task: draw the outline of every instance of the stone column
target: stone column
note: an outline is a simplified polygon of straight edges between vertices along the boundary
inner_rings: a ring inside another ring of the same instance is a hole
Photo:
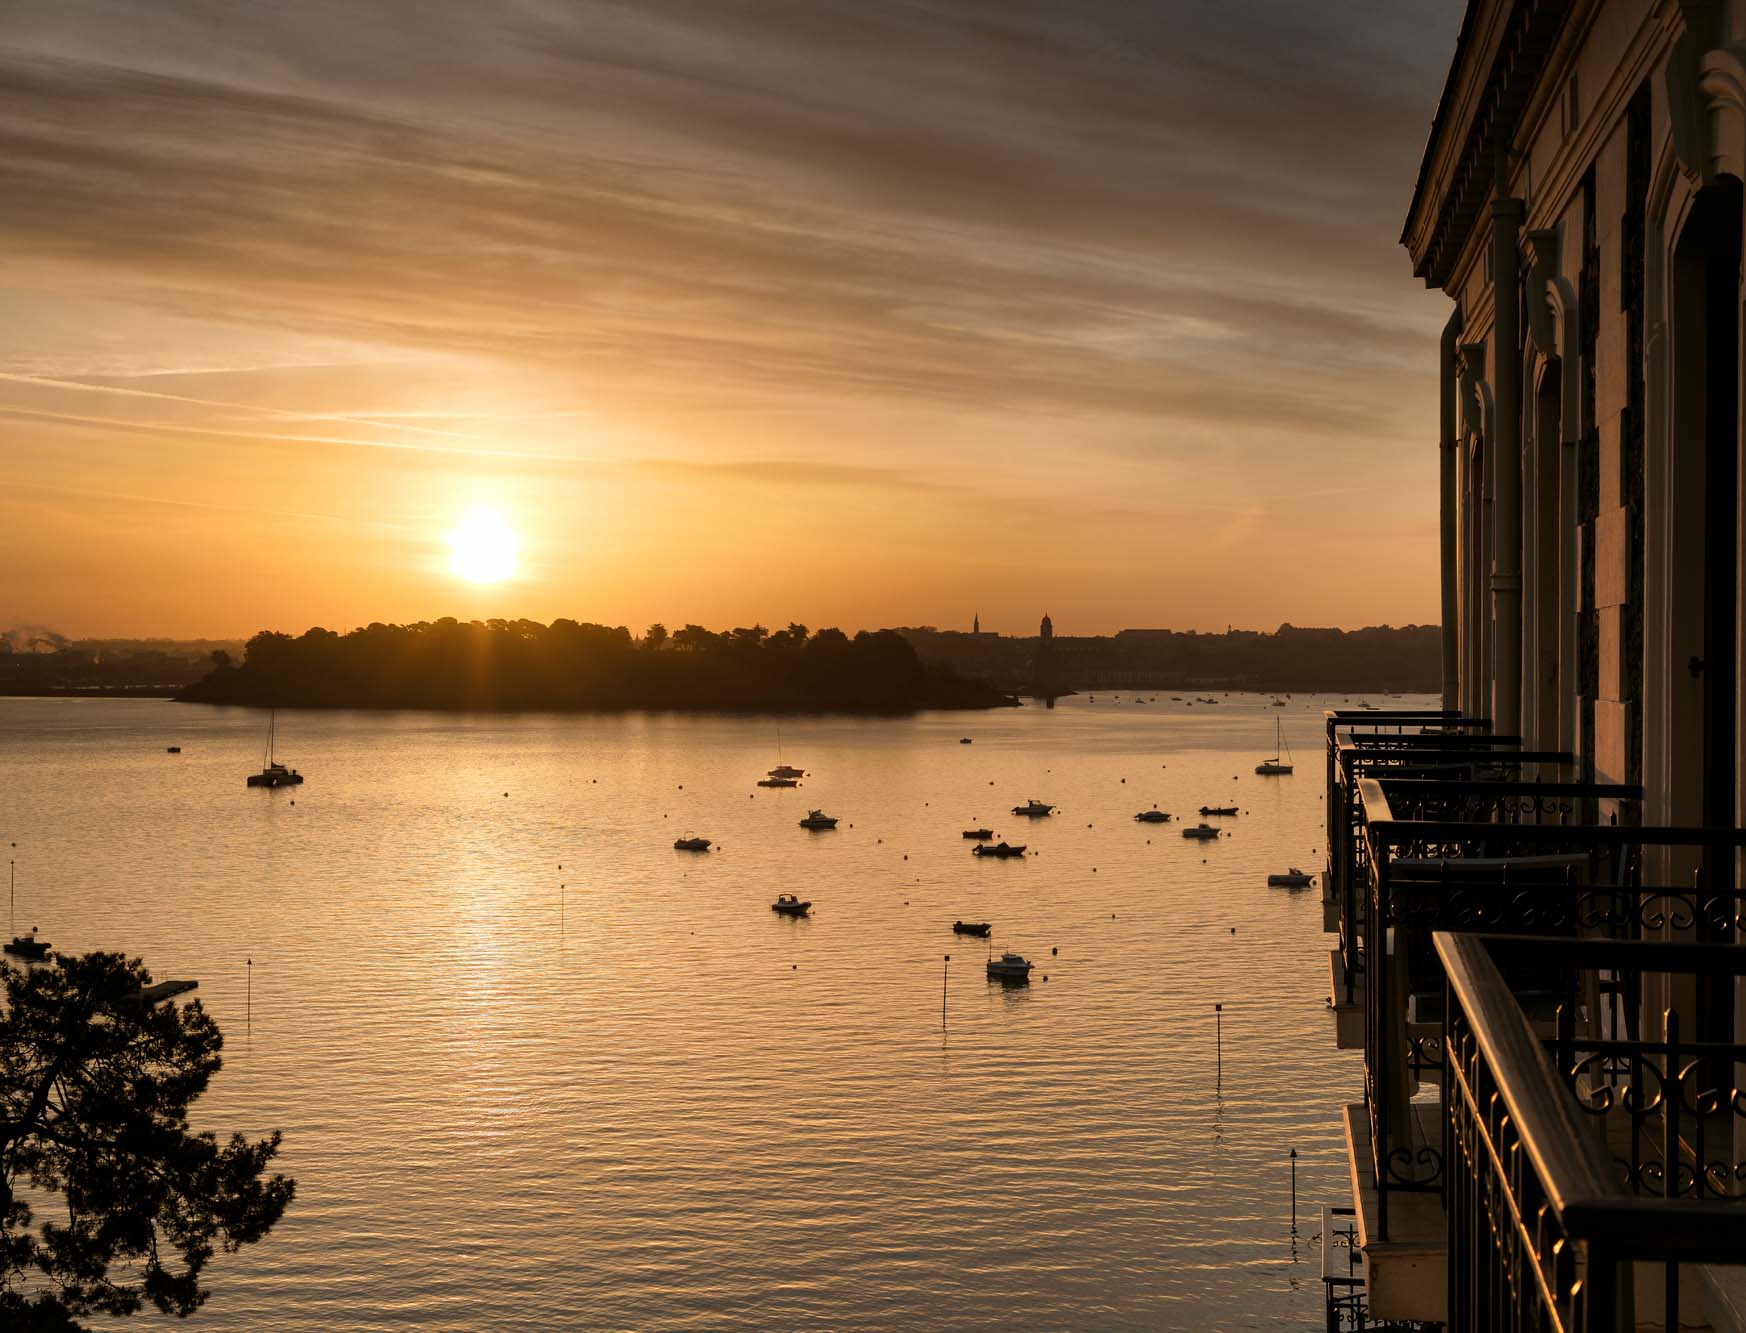
[[[1494,360],[1495,430],[1493,436],[1495,466],[1494,523],[1491,588],[1494,625],[1494,726],[1500,735],[1520,734],[1522,714],[1522,663],[1521,568],[1522,530],[1520,274],[1519,235],[1525,209],[1521,200],[1503,196],[1504,159],[1499,160],[1499,193],[1492,205],[1492,267],[1494,302]]]
[[[1457,305],[1445,327],[1440,342],[1440,485],[1442,708],[1454,709],[1460,706],[1460,649],[1457,536],[1458,509],[1457,478],[1458,435],[1456,421],[1457,342],[1463,323],[1462,309]]]

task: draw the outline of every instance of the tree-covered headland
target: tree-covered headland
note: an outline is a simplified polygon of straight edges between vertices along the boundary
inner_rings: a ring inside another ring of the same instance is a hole
[[[785,712],[899,713],[922,709],[986,708],[1013,702],[1009,696],[940,665],[924,664],[906,638],[892,631],[846,633],[794,624],[772,633],[760,625],[717,633],[693,624],[670,633],[657,623],[636,639],[627,629],[560,619],[546,625],[528,620],[459,621],[446,619],[409,625],[372,624],[343,634],[317,627],[297,636],[265,631],[249,639],[240,662],[216,652],[212,671],[176,696],[183,701],[285,707],[345,707],[486,710],[555,710],[676,709]]]

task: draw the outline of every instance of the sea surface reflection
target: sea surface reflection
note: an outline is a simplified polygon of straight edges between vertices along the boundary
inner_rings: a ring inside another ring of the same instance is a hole
[[[1318,1203],[1346,1199],[1338,1107],[1360,1089],[1355,1056],[1334,1052],[1318,894],[1267,889],[1267,872],[1322,862],[1321,697],[1223,696],[1217,707],[1125,693],[993,713],[783,721],[780,757],[810,773],[794,791],[753,785],[779,758],[773,720],[665,714],[593,717],[282,713],[278,753],[309,780],[279,792],[244,788],[260,764],[265,715],[148,701],[0,700],[0,835],[17,864],[17,928],[35,925],[61,950],[125,949],[164,977],[192,977],[228,1035],[224,1070],[196,1110],[201,1125],[256,1134],[280,1127],[299,1197],[269,1240],[210,1269],[214,1295],[193,1326],[213,1330],[829,1327],[1320,1328]],[[1210,845],[1132,817],[1155,803],[1178,816],[1233,800],[1244,812]],[[1014,862],[973,857],[961,830],[983,825],[1037,853]],[[1038,964],[1031,986],[990,985],[983,958],[1009,947]],[[1296,752],[1295,777],[1256,778],[1279,717]],[[813,900],[812,917],[790,921],[769,910],[779,891]],[[1291,1233],[1288,1149],[1298,1149],[1299,1232]],[[1046,820],[1006,813],[1033,795],[1060,807]],[[833,833],[797,827],[813,806],[842,817]],[[990,942],[953,935],[957,919],[994,922]],[[672,850],[686,832],[716,840],[706,855]],[[1222,1064],[1215,1049],[1213,1003],[1222,1003]]]

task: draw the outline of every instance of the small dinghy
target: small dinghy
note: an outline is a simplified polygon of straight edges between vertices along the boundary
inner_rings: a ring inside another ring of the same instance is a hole
[[[1034,965],[1016,953],[1006,952],[998,959],[990,958],[986,964],[988,979],[1019,983],[1028,982],[1030,973]]]
[[[979,844],[973,848],[973,854],[980,857],[992,857],[1001,858],[1022,857],[1027,849],[1024,845],[1010,845],[1003,841],[993,845]]]
[[[182,753],[182,748],[178,745],[166,746],[166,752],[170,754],[178,754]]]
[[[28,935],[13,938],[10,942],[0,947],[4,953],[34,961],[39,961],[47,957],[51,947],[50,943],[36,938],[34,926]]]
[[[993,831],[982,827],[981,829],[967,829],[962,832],[962,838],[985,841],[993,838]]]
[[[991,923],[985,922],[965,922],[960,920],[953,923],[953,929],[956,934],[975,936],[987,938],[991,932]]]
[[[1183,828],[1182,835],[1187,838],[1206,840],[1215,839],[1220,836],[1218,829],[1203,822],[1197,825]]]
[[[1234,806],[1222,807],[1202,806],[1198,812],[1201,816],[1224,816],[1233,817],[1238,814],[1238,808]]]
[[[1308,888],[1313,882],[1314,876],[1295,867],[1290,867],[1287,872],[1270,874],[1267,878],[1267,884],[1271,887],[1298,888]]]
[[[708,851],[711,845],[711,840],[703,837],[681,837],[674,842],[674,850],[695,851],[699,852]]]
[[[1161,823],[1168,822],[1171,817],[1169,813],[1161,811],[1154,807],[1149,810],[1137,813],[1134,817],[1136,821],[1150,823]]]
[[[835,829],[839,821],[837,817],[828,816],[820,810],[810,810],[806,817],[799,821],[799,826],[805,828],[813,830],[828,830]]]
[[[810,901],[799,900],[794,894],[781,894],[772,905],[772,910],[779,914],[792,917],[804,917],[808,915],[811,907]]]

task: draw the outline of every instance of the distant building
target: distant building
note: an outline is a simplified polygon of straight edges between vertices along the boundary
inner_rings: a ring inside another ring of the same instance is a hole
[[[1046,612],[1040,622],[1039,637],[1033,668],[1033,693],[1049,700],[1063,692],[1056,660],[1052,620]]]

